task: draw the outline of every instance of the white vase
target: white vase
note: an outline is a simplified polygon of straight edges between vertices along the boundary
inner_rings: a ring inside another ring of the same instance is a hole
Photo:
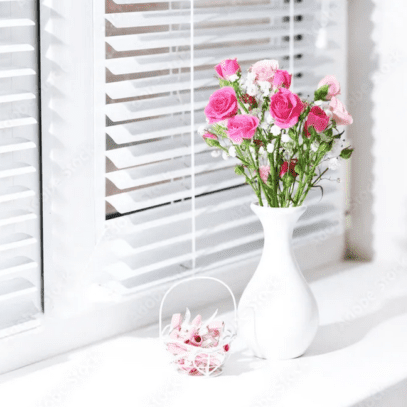
[[[256,356],[267,359],[291,359],[302,355],[310,345],[317,331],[319,321],[317,305],[315,299],[296,262],[292,247],[292,236],[295,225],[300,217],[306,210],[305,206],[289,208],[277,208],[261,207],[257,204],[251,204],[251,209],[258,215],[264,230],[264,247],[260,262],[253,276],[245,290],[240,300],[238,309],[239,321],[238,335],[243,339]]]

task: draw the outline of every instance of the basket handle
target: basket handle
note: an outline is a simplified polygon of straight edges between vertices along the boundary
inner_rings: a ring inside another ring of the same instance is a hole
[[[162,313],[164,302],[170,292],[179,285],[187,282],[199,279],[213,280],[223,285],[229,292],[232,298],[234,307],[234,320],[237,327],[237,311],[236,300],[234,295],[232,291],[228,285],[222,281],[214,277],[204,276],[194,276],[196,277],[191,277],[180,281],[171,286],[164,295],[161,302],[159,312],[159,337],[162,338]]]

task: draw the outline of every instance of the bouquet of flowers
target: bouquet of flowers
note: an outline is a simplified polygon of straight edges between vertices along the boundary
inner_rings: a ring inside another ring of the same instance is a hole
[[[303,100],[296,94],[290,91],[292,77],[287,71],[279,69],[278,61],[272,60],[259,61],[249,68],[245,79],[237,60],[227,59],[215,67],[221,88],[211,95],[205,113],[208,124],[200,128],[199,132],[209,146],[222,150],[223,158],[236,157],[242,164],[235,167],[235,173],[242,176],[255,192],[260,206],[279,207],[301,206],[311,188],[320,187],[318,183],[327,170],[338,168],[341,159],[350,159],[353,149],[348,146],[344,147],[342,136],[344,132],[338,131],[338,126],[346,126],[353,122],[352,117],[337,97],[340,93],[340,85],[334,76],[327,76],[319,82],[312,101]]]

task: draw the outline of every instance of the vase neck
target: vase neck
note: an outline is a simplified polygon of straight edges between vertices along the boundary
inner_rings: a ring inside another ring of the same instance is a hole
[[[293,231],[299,219],[306,209],[305,206],[290,208],[277,208],[261,207],[256,204],[252,204],[251,207],[258,217],[262,224],[264,232],[264,237],[265,241],[264,246],[265,250],[271,250],[275,253],[281,250],[286,251],[291,250],[291,246]]]

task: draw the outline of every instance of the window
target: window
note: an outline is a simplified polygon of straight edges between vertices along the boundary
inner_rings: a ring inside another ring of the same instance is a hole
[[[41,310],[41,241],[43,251],[44,295],[41,329],[9,338],[8,347],[0,346],[0,373],[131,329],[156,320],[160,289],[172,280],[196,272],[217,274],[236,290],[242,289],[258,261],[262,245],[262,229],[247,205],[254,198],[251,191],[233,172],[234,160],[214,156],[195,131],[204,121],[203,110],[211,93],[217,88],[213,66],[226,57],[237,57],[244,70],[258,59],[274,58],[294,73],[294,90],[307,96],[326,72],[334,74],[346,85],[345,56],[346,3],[342,1],[231,0],[157,1],[147,3],[139,0],[72,0],[68,2],[40,2],[41,26],[41,121],[38,115],[36,40],[36,0],[0,1],[0,10],[7,10],[0,23],[12,42],[4,41],[1,76],[23,72],[31,74],[20,78],[2,78],[2,107],[21,106],[22,117],[17,120],[29,120],[30,125],[1,129],[2,140],[14,137],[13,143],[0,147],[6,191],[1,208],[28,212],[31,220],[14,227],[1,228],[0,253],[6,253],[12,264],[23,268],[0,282],[0,306],[17,313],[25,303],[30,304],[29,321]],[[335,181],[326,181],[323,202],[317,189],[310,197],[308,211],[295,233],[297,256],[304,269],[342,257],[343,251],[343,193]],[[42,129],[41,145],[43,235],[41,239],[38,121]],[[11,177],[7,171],[19,168],[17,162],[31,173]],[[6,109],[2,109],[1,126],[10,122]],[[144,307],[148,313],[141,315],[135,311]],[[17,316],[5,324],[12,325],[19,320]],[[9,52],[27,46],[27,51]]]
[[[38,89],[39,77],[37,31],[37,12],[35,2],[29,2],[23,6],[20,1],[1,1],[0,6],[0,125],[0,338],[38,325],[37,317],[42,308],[41,299],[41,231],[40,176],[40,165],[39,161],[40,151],[39,116],[39,94]]]
[[[295,1],[291,9],[289,2],[278,0],[235,1],[231,0],[213,1],[207,0],[140,3],[136,2],[106,0],[106,202],[106,225],[114,232],[105,248],[112,252],[105,270],[113,282],[110,286],[123,295],[131,294],[154,284],[250,259],[257,261],[262,247],[262,227],[249,207],[254,194],[233,171],[236,160],[215,157],[196,131],[205,121],[203,110],[210,96],[218,87],[213,68],[221,59],[237,57],[244,71],[259,59],[278,59],[284,68],[294,72],[294,89],[302,96],[310,95],[320,79],[328,71],[344,77],[343,47],[339,52],[326,51],[318,53],[315,45],[321,16],[326,19],[318,1]],[[335,182],[327,182],[324,189],[325,199],[319,204],[321,192],[317,190],[308,198],[309,209],[295,232],[295,241],[306,265],[310,266],[316,260],[308,258],[309,247],[325,241],[326,258],[342,256],[343,244],[337,244],[342,233],[343,198]],[[335,24],[330,22],[330,31],[343,30],[343,21],[335,19]],[[332,13],[337,14],[340,6],[335,2]]]

